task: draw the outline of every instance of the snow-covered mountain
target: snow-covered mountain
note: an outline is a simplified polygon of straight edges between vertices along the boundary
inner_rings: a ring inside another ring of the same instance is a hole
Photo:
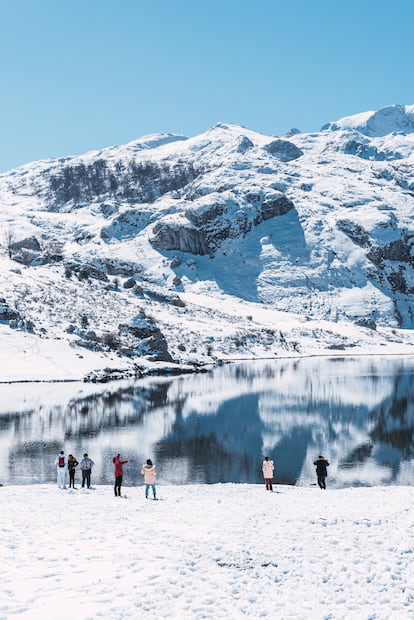
[[[205,133],[192,138],[169,134],[150,135],[120,147],[111,147],[79,156],[35,162],[0,175],[0,222],[2,229],[0,320],[2,342],[10,341],[12,328],[14,346],[19,349],[18,338],[30,338],[31,350],[39,351],[52,339],[69,348],[77,359],[88,357],[87,367],[137,368],[145,359],[160,363],[197,365],[223,358],[293,355],[350,349],[412,345],[414,321],[414,167],[414,106],[397,105],[327,123],[320,132],[306,134],[293,130],[285,136],[266,136],[236,125],[219,123]]]
[[[396,133],[408,134],[414,132],[414,105],[393,105],[381,109],[377,111],[371,111],[346,117],[334,122],[329,123],[321,128],[324,130],[356,130],[363,134],[372,137],[382,137],[392,133]]]

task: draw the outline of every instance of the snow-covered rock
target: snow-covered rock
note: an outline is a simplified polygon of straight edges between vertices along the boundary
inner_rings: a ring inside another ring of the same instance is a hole
[[[297,159],[303,155],[303,151],[291,142],[284,140],[278,139],[273,141],[265,147],[268,152],[278,159],[283,162],[288,162]]]

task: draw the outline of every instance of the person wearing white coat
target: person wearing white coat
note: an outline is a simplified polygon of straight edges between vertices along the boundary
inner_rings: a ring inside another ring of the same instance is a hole
[[[67,460],[63,450],[61,450],[59,454],[55,460],[55,465],[57,469],[57,484],[60,489],[66,489],[66,484],[67,464]]]
[[[267,455],[264,459],[262,467],[263,474],[266,486],[266,490],[274,491],[273,490],[272,483],[274,468],[274,464],[272,460],[269,460],[269,458]]]
[[[143,465],[141,469],[141,474],[145,475],[144,476],[145,488],[145,496],[148,500],[148,495],[150,487],[152,488],[153,498],[156,501],[156,488],[155,484],[156,478],[156,469],[151,460],[152,459],[147,459],[146,464]]]

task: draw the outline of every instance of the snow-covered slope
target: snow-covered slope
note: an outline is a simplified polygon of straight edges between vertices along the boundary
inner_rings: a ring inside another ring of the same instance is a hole
[[[399,132],[406,134],[414,132],[414,105],[393,105],[381,109],[377,111],[371,111],[350,116],[341,119],[323,126],[322,129],[339,130],[353,129],[368,136],[375,137],[382,137],[390,133]]]
[[[96,368],[115,367],[138,372],[145,358],[156,364],[199,364],[226,358],[324,353],[334,350],[410,350],[414,323],[413,224],[414,190],[414,106],[394,106],[327,124],[320,133],[290,132],[289,137],[266,136],[235,125],[220,123],[193,139],[169,134],[150,135],[128,144],[63,159],[34,162],[0,176],[0,222],[3,234],[0,258],[0,321],[13,330],[13,339],[29,335],[41,351],[47,339],[61,339],[78,360],[83,351],[92,352]],[[81,368],[70,375],[84,374],[85,360]]]

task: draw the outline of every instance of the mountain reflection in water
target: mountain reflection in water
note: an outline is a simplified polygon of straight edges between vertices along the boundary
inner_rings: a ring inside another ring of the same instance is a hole
[[[262,483],[261,463],[265,454],[275,461],[275,479],[278,483],[307,485],[316,483],[313,461],[320,452],[330,460],[328,487],[383,484],[412,484],[414,479],[414,358],[313,358],[297,360],[265,361],[226,365],[207,373],[168,378],[151,378],[100,385],[74,383],[0,385],[0,442],[3,458],[0,464],[0,483],[9,484],[55,481],[54,457],[62,448],[80,458],[86,450],[95,462],[92,483],[108,483],[113,481],[112,456],[118,452],[131,461],[124,469],[125,484],[141,484],[140,466],[150,456],[157,465],[159,482],[180,484],[230,482]]]

